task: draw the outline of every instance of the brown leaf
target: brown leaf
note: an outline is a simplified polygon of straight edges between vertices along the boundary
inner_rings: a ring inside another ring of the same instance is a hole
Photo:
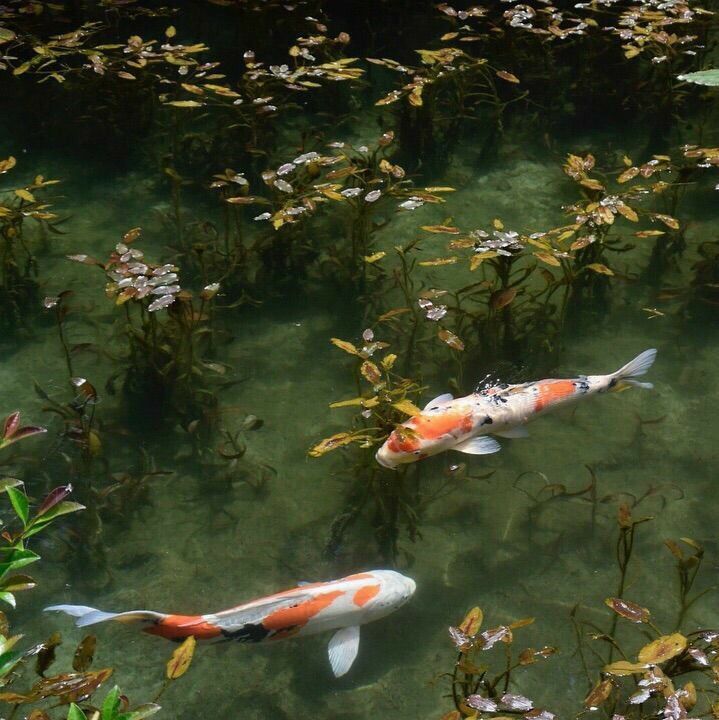
[[[379,384],[382,380],[382,374],[377,366],[372,362],[368,360],[365,360],[360,367],[360,371],[363,377],[369,382],[374,385]]]
[[[445,328],[441,328],[438,332],[438,338],[455,350],[464,351],[465,346],[462,340],[455,334]]]
[[[497,77],[511,83],[516,83],[514,84],[520,83],[520,80],[513,74],[507,71],[501,70],[496,72]]]
[[[634,623],[647,623],[650,618],[650,611],[647,609],[635,603],[620,598],[610,597],[605,599],[605,604],[618,614]]]
[[[342,432],[324,439],[311,448],[307,453],[312,457],[319,457],[333,450],[351,443],[355,440],[355,436],[352,433]]]
[[[635,167],[629,167],[618,176],[617,182],[621,184],[625,183],[639,175],[639,168]]]
[[[539,251],[541,252],[535,252],[534,256],[543,262],[549,265],[554,266],[561,266],[560,260],[553,255],[547,252]]]
[[[609,697],[613,688],[613,684],[610,680],[606,679],[601,681],[589,692],[584,701],[584,706],[590,710],[597,710]]]
[[[680,226],[678,220],[668,215],[660,214],[654,214],[653,218],[660,221],[664,224],[671,229],[675,230],[679,230]]]
[[[662,636],[646,645],[639,651],[638,660],[642,663],[659,664],[671,659],[682,653],[686,649],[688,642],[686,637],[679,633],[674,633],[667,636]]]
[[[423,225],[425,226],[420,226],[422,230],[432,233],[443,234],[459,234],[460,230],[456,227],[444,225]]]
[[[507,306],[514,300],[517,294],[517,288],[506,288],[492,293],[489,302],[489,306],[493,311],[498,311]]]
[[[196,640],[194,636],[189,636],[183,642],[173,653],[166,667],[166,677],[171,680],[179,679],[188,669],[191,663],[193,657],[196,644]]]
[[[93,661],[96,647],[97,640],[94,635],[88,635],[80,642],[75,651],[73,659],[73,669],[77,671],[86,671],[91,665]]]
[[[36,673],[42,677],[46,671],[55,660],[55,650],[62,642],[61,633],[55,632],[41,645],[36,658]]]

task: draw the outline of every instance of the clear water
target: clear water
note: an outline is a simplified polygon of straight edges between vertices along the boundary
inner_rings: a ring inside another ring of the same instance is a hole
[[[467,480],[428,507],[420,519],[421,538],[400,537],[399,568],[417,580],[416,598],[396,615],[363,629],[359,659],[346,678],[334,680],[327,665],[325,636],[267,646],[216,645],[199,648],[190,672],[161,699],[168,717],[321,718],[438,717],[452,707],[445,677],[456,657],[446,631],[473,605],[481,605],[491,626],[530,616],[537,622],[517,633],[519,646],[558,645],[559,656],[519,674],[515,688],[558,712],[567,712],[586,691],[568,615],[575,604],[586,606],[585,617],[606,625],[602,601],[617,590],[614,550],[617,504],[642,497],[634,513],[655,518],[641,530],[625,596],[650,606],[660,626],[671,629],[675,615],[673,562],[662,541],[688,535],[706,545],[711,560],[703,582],[712,583],[716,553],[715,522],[716,398],[719,331],[715,321],[693,322],[672,302],[660,306],[665,315],[652,318],[643,308],[657,305],[654,286],[637,280],[615,283],[610,307],[566,336],[554,376],[611,372],[647,347],[659,348],[652,392],[634,391],[599,398],[538,420],[528,440],[504,440],[501,454],[467,459],[470,472],[490,478]],[[24,597],[13,620],[28,637],[39,639],[60,626],[67,640],[59,656],[66,658],[82,635],[68,620],[38,614],[47,603],[71,602],[113,610],[146,608],[191,614],[219,610],[303,581],[328,579],[383,564],[366,517],[353,527],[333,558],[323,553],[332,522],[345,508],[347,457],[337,452],[319,460],[307,457],[311,444],[347,426],[352,410],[328,410],[328,403],[354,393],[346,357],[327,342],[331,336],[358,341],[363,330],[355,298],[315,283],[252,308],[228,313],[217,359],[233,366],[242,381],[221,391],[222,425],[236,428],[247,413],[259,416],[265,425],[245,435],[249,450],[233,480],[188,458],[188,436],[170,422],[139,437],[126,431],[133,423],[119,414],[119,400],[100,390],[103,451],[113,473],[138,468],[144,450],[167,475],[156,476],[131,511],[104,514],[101,528],[59,526],[41,541],[40,588]],[[45,293],[75,291],[67,332],[72,342],[94,342],[113,353],[120,348],[112,303],[104,299],[102,275],[63,260],[65,254],[83,252],[103,256],[130,226],[144,227],[143,249],[154,259],[173,260],[157,211],[167,210],[167,193],[155,184],[148,163],[122,169],[99,148],[95,159],[78,161],[60,140],[36,144],[24,136],[18,149],[12,123],[0,136],[0,157],[16,154],[23,178],[38,172],[64,180],[56,205],[70,216],[40,266]],[[412,238],[419,225],[439,223],[449,216],[464,228],[486,227],[495,216],[522,232],[559,224],[570,186],[559,165],[563,153],[580,150],[633,152],[644,143],[642,136],[582,129],[552,139],[553,152],[518,128],[506,136],[497,162],[484,168],[473,161],[471,142],[432,183],[457,187],[441,209],[430,205],[398,217],[380,233],[379,250]],[[78,481],[65,469],[55,437],[61,426],[43,413],[32,382],[59,396],[66,392],[66,371],[53,324],[39,320],[28,335],[5,341],[0,374],[4,411],[20,407],[27,418],[50,425],[49,437],[24,443],[9,464],[25,469],[28,486]],[[172,645],[124,626],[100,626],[96,665],[116,667],[115,679],[134,701],[147,700],[159,685]],[[686,284],[699,242],[719,232],[715,197],[706,192],[685,206],[690,245],[671,281]],[[561,483],[571,493],[589,486],[589,465],[597,475],[596,504],[583,495],[566,496],[538,506],[529,498],[544,483]],[[76,372],[102,387],[114,366],[112,358],[85,352],[75,358]],[[370,142],[377,136],[375,121],[357,120],[341,137]],[[716,625],[716,610],[707,599],[691,609],[689,625]],[[274,468],[263,492],[257,493],[242,478],[260,463]],[[449,378],[428,364],[426,399],[446,391]],[[438,478],[458,456],[445,455],[424,462],[424,478]],[[446,268],[427,268],[426,285],[447,287],[457,281]],[[78,547],[100,546],[105,560],[72,562]],[[427,258],[443,250],[445,236],[429,236],[421,245]],[[622,260],[636,268],[646,265],[648,245]],[[205,217],[213,211],[187,197],[187,216]],[[515,373],[532,373],[533,356],[513,359]],[[464,389],[469,392],[484,372],[465,367]],[[108,481],[96,464],[93,481],[99,489]]]

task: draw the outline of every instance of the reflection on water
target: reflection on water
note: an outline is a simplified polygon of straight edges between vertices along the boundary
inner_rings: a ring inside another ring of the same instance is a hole
[[[38,613],[47,604],[78,603],[113,611],[141,608],[190,614],[216,611],[306,581],[324,580],[391,563],[418,582],[413,601],[389,618],[363,628],[358,660],[347,677],[335,681],[328,666],[325,636],[260,646],[229,644],[199,647],[190,672],[161,698],[169,718],[238,712],[244,717],[439,717],[453,706],[447,695],[455,651],[446,629],[479,604],[489,627],[532,616],[536,622],[515,632],[518,647],[558,646],[559,654],[516,676],[516,690],[560,714],[575,710],[588,689],[570,616],[580,605],[586,622],[608,627],[604,599],[619,592],[615,550],[618,506],[627,504],[636,518],[654,518],[638,529],[625,596],[650,607],[657,626],[670,629],[676,617],[675,577],[665,538],[694,537],[715,557],[713,490],[717,422],[710,399],[716,394],[717,329],[711,301],[716,270],[708,245],[719,229],[710,183],[700,175],[673,211],[683,224],[682,247],[658,270],[653,230],[671,231],[671,224],[643,213],[638,237],[629,211],[608,210],[617,226],[604,255],[591,256],[611,223],[589,225],[555,248],[556,236],[526,238],[597,212],[592,178],[606,179],[660,151],[677,155],[680,142],[709,143],[685,128],[660,147],[646,135],[638,109],[627,130],[591,120],[572,128],[572,108],[560,126],[510,114],[501,136],[449,126],[430,141],[415,128],[389,157],[403,172],[385,167],[351,212],[352,193],[334,199],[362,158],[313,166],[313,157],[282,168],[301,153],[342,154],[330,141],[351,143],[359,157],[383,152],[382,132],[422,117],[375,107],[373,103],[395,85],[374,66],[367,87],[336,83],[324,106],[315,98],[252,129],[273,134],[262,151],[247,155],[227,133],[227,115],[194,127],[180,112],[119,127],[115,108],[106,143],[88,145],[69,128],[88,87],[67,88],[72,104],[55,118],[21,125],[32,109],[32,83],[1,77],[15,104],[0,121],[0,158],[17,155],[19,166],[0,178],[0,191],[11,190],[41,172],[63,183],[36,191],[51,200],[61,234],[31,230],[40,273],[20,305],[69,291],[59,329],[54,311],[25,313],[2,337],[4,406],[50,428],[47,438],[24,443],[8,461],[36,497],[44,488],[72,482],[87,512],[38,539],[40,587],[24,597],[12,619],[27,637],[39,639],[60,626],[67,640],[57,653],[65,661],[82,634],[65,619]],[[357,359],[328,341],[389,342],[373,360],[397,353],[396,373],[417,380],[421,390],[407,397],[420,406],[441,393],[467,394],[487,376],[509,382],[611,372],[648,347],[659,348],[651,392],[635,390],[597,397],[536,421],[527,439],[503,440],[501,453],[487,456],[444,454],[420,462],[406,477],[379,470],[358,447],[307,457],[319,440],[357,426],[363,406],[328,408],[330,403],[375,393],[354,369]],[[131,299],[124,308],[107,297],[104,270],[64,258],[81,252],[104,261],[132,227],[142,227],[143,261],[177,266],[181,286],[195,295],[181,332],[161,340]],[[98,627],[97,666],[116,667],[115,680],[132,699],[145,700],[161,683],[170,645],[124,626]],[[411,51],[448,29],[428,7],[390,44],[385,33],[366,37],[363,10],[343,8],[331,30],[358,36],[354,54],[418,62]],[[188,42],[204,40],[231,64],[239,61],[226,16],[191,10],[173,20]],[[517,234],[528,254],[535,274],[511,293],[471,256],[479,248],[500,259]],[[565,286],[531,304],[568,265],[563,255],[587,253],[583,280],[556,329]],[[274,36],[243,36],[239,48],[272,58],[279,36],[295,37],[295,15],[284,13]],[[127,353],[148,353],[149,342],[160,348],[162,375],[127,379]],[[73,377],[88,379],[98,398],[78,411],[68,384],[68,361]],[[258,216],[298,207],[308,218],[275,231]],[[716,623],[706,597],[687,612],[691,629]],[[495,48],[502,67],[520,68],[532,50]],[[217,204],[218,197],[245,198],[244,182],[223,167],[245,172],[253,193],[271,200]],[[599,167],[561,168],[567,152],[594,156]],[[396,188],[390,202],[369,213],[373,188]],[[126,309],[133,312],[144,334],[128,346]],[[101,109],[92,105],[86,140],[96,137]],[[379,2],[377,18],[398,28],[395,11]],[[527,301],[513,318],[521,332],[507,329],[505,308]],[[551,104],[554,91],[535,82],[534,97]],[[357,242],[351,268],[338,248]],[[218,297],[203,298],[203,289],[221,278]],[[439,327],[450,329],[458,343],[436,340]],[[262,260],[251,271],[236,247]],[[301,186],[305,195],[293,206],[282,199]],[[183,148],[167,145],[172,121]],[[399,504],[394,516],[382,504],[390,497]],[[581,73],[582,57],[563,58]],[[311,185],[321,173],[325,195]]]

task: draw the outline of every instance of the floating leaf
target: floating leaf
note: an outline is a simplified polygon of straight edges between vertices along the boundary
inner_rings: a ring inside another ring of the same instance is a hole
[[[543,262],[549,265],[554,266],[561,266],[560,261],[553,255],[547,252],[535,252],[534,256]]]
[[[603,667],[603,672],[617,676],[624,676],[638,673],[642,673],[648,669],[649,665],[645,663],[634,663],[624,660],[620,661],[617,661]]]
[[[470,262],[470,271],[474,271],[478,268],[480,264],[489,259],[493,258],[498,257],[498,253],[494,251],[487,251],[489,252],[476,253],[471,257]]]
[[[21,199],[27,202],[33,203],[35,200],[34,196],[28,190],[24,189],[16,189],[14,192],[15,195]]]
[[[616,181],[621,184],[625,183],[639,175],[640,169],[634,166],[628,168],[619,175]]]
[[[417,265],[424,266],[442,266],[451,264],[455,264],[458,260],[458,256],[452,256],[445,258],[437,258],[432,260],[420,261]]]
[[[16,163],[16,157],[11,156],[6,159],[0,161],[0,174],[3,174],[15,167]]]
[[[513,74],[507,71],[501,70],[496,72],[497,77],[511,83],[520,83],[520,80]]]
[[[190,108],[201,107],[203,103],[193,100],[183,100],[179,101],[170,101],[165,104],[181,108]]]
[[[635,603],[620,598],[610,597],[604,600],[606,605],[619,615],[635,623],[647,623],[650,618],[650,611],[647,609]]]
[[[331,338],[330,342],[342,350],[350,354],[360,356],[360,354],[356,347],[352,343],[336,338]]]
[[[192,660],[196,644],[196,638],[191,635],[185,639],[181,645],[175,650],[167,664],[166,671],[166,677],[171,680],[179,679],[188,669]]]
[[[427,232],[439,234],[459,234],[460,230],[455,227],[443,225],[425,225],[420,228]]]
[[[688,642],[686,637],[679,633],[674,633],[667,636],[662,636],[650,643],[646,645],[639,651],[638,657],[639,663],[659,664],[667,661],[680,654],[686,649]]]
[[[62,638],[60,632],[55,632],[41,645],[37,653],[35,670],[38,675],[43,676],[47,670],[55,660],[56,653],[55,650],[62,643]]]
[[[386,256],[386,252],[380,251],[368,256],[363,256],[366,263],[372,264],[378,261]]]
[[[406,415],[413,416],[417,415],[421,413],[421,409],[416,406],[409,400],[405,398],[399,401],[392,403],[393,407]]]
[[[372,362],[368,360],[365,360],[360,367],[360,372],[365,379],[372,384],[375,385],[379,384],[382,380],[382,375],[378,367]]]
[[[329,403],[329,407],[333,409],[337,408],[355,406],[362,406],[366,398],[360,397]]]
[[[495,291],[490,297],[489,306],[492,310],[497,311],[509,305],[515,298],[517,294],[517,289],[513,287]]]
[[[679,230],[680,226],[678,220],[668,215],[660,214],[654,214],[653,218],[660,221],[664,224],[671,229],[675,230]]]
[[[600,263],[592,263],[585,266],[587,270],[588,269],[600,274],[603,274],[609,276],[613,276],[614,272],[609,268],[605,265]]]
[[[613,688],[613,683],[607,679],[602,681],[601,681],[589,692],[584,701],[584,706],[590,710],[597,710],[609,697]]]
[[[462,340],[454,333],[442,327],[438,332],[438,338],[444,342],[452,348],[459,351],[464,351],[465,346]]]
[[[88,635],[80,642],[75,651],[72,665],[74,670],[79,671],[86,671],[92,664],[94,657],[97,641],[95,635]]]
[[[619,213],[624,217],[632,222],[638,222],[639,218],[635,210],[630,207],[624,203],[617,203],[616,208]]]
[[[324,439],[311,448],[307,453],[312,457],[319,457],[331,451],[340,447],[345,446],[355,441],[356,436],[351,433],[341,432]]]
[[[483,617],[483,611],[477,606],[476,606],[470,610],[458,627],[461,632],[470,637],[475,635],[478,633],[482,623]]]

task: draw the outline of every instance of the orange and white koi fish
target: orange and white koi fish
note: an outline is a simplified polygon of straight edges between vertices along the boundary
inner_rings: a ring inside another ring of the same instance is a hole
[[[110,620],[141,623],[145,632],[175,640],[193,636],[199,639],[222,640],[235,640],[239,642],[256,642],[308,635],[332,630],[336,631],[328,643],[328,655],[334,675],[338,678],[348,672],[358,653],[360,626],[389,615],[407,602],[415,592],[416,586],[412,579],[390,570],[374,570],[327,582],[309,583],[217,613],[193,616],[170,614],[144,610],[115,613],[104,612],[91,607],[75,605],[56,605],[44,609],[48,611],[60,611],[77,618],[76,625],[82,627]]]
[[[634,386],[650,389],[653,385],[635,380],[647,372],[655,360],[656,349],[648,349],[613,374],[582,376],[571,379],[546,379],[528,383],[513,385],[502,384],[486,388],[465,397],[456,399],[449,393],[431,400],[420,413],[412,417],[394,430],[376,454],[377,463],[393,469],[402,464],[411,463],[450,449],[465,453],[478,455],[495,453],[501,449],[499,443],[489,435],[510,438],[528,437],[525,424],[549,410],[569,404],[592,395]]]

